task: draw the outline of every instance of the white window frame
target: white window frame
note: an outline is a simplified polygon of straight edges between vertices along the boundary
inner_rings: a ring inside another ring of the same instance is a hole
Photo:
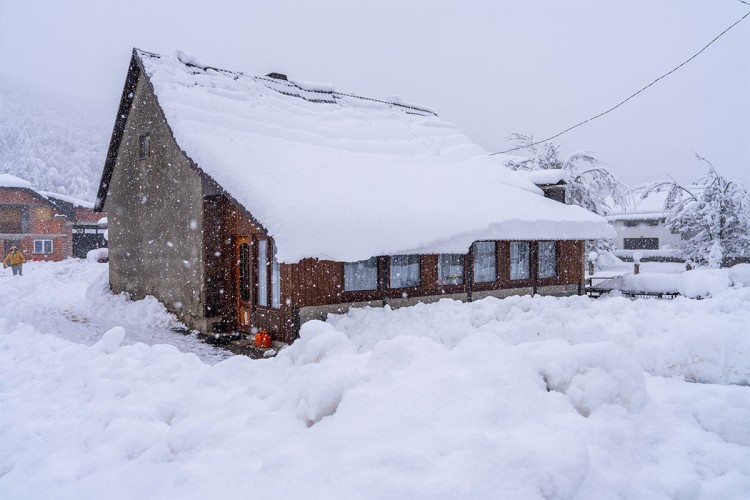
[[[51,239],[37,239],[33,241],[33,254],[52,254],[54,251],[54,241]],[[40,246],[42,251],[37,251],[37,247],[38,243]],[[46,251],[47,244],[49,244],[49,249],[50,250]]]

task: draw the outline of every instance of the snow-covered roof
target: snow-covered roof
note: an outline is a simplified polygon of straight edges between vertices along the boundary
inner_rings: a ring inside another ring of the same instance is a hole
[[[94,203],[76,198],[71,196],[45,191],[37,191],[41,194],[49,198],[53,198],[70,203],[75,206],[90,209],[94,209]]]
[[[6,173],[2,173],[0,176],[0,187],[18,188],[29,189],[33,189],[30,182],[15,176],[11,174]]]
[[[52,198],[58,200],[66,202],[78,207],[93,209],[94,205],[93,203],[69,196],[57,193],[45,191],[41,191],[33,187],[32,183],[28,181],[8,173],[0,174],[0,187],[28,189],[48,200]]]
[[[530,180],[530,181],[537,185],[550,185],[557,184],[561,182],[568,182],[570,178],[570,173],[563,169],[548,169],[544,170],[528,171],[522,173]]]
[[[643,196],[652,184],[637,185],[629,190],[632,197],[633,206],[626,210],[608,215],[607,219],[611,221],[624,220],[645,220],[662,219],[666,217],[664,207],[670,188],[666,186],[659,191],[653,190]],[[697,194],[704,189],[702,186],[693,186],[686,186],[692,192]]]
[[[283,79],[253,76],[194,65],[195,58],[158,55],[136,51],[179,146],[203,170],[249,211],[276,240],[280,262],[294,262],[307,257],[354,262],[377,254],[465,252],[473,241],[485,239],[590,239],[614,234],[604,219],[580,208],[545,199],[539,189],[524,176],[502,167],[502,160],[492,156],[428,108],[354,96],[323,85],[303,85]]]

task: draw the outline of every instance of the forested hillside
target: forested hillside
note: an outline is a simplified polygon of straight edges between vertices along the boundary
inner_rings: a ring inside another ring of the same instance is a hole
[[[31,87],[27,84],[0,73],[0,173],[9,173],[28,180],[38,189],[65,194],[93,202],[101,173],[114,117],[104,106],[82,100],[75,100]]]

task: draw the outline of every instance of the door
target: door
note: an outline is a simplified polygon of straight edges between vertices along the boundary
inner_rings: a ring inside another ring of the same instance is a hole
[[[252,263],[252,252],[250,242],[250,238],[246,236],[237,236],[235,239],[234,251],[235,255],[235,270],[234,274],[236,303],[235,308],[237,325],[241,330],[249,329],[252,321]]]

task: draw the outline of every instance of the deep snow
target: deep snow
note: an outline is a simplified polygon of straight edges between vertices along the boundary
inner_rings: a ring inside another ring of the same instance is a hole
[[[0,275],[0,326],[0,493],[7,499],[152,498],[533,499],[696,498],[747,499],[750,489],[750,346],[746,325],[750,322],[750,288],[730,289],[705,299],[648,300],[520,297],[463,304],[449,300],[402,309],[363,309],[303,326],[301,339],[272,359],[257,360],[236,356],[217,362],[196,339],[170,332],[171,319],[155,301],[130,302],[107,294],[101,274],[106,264],[70,262],[27,265],[23,279]],[[181,342],[180,348],[141,342]]]

